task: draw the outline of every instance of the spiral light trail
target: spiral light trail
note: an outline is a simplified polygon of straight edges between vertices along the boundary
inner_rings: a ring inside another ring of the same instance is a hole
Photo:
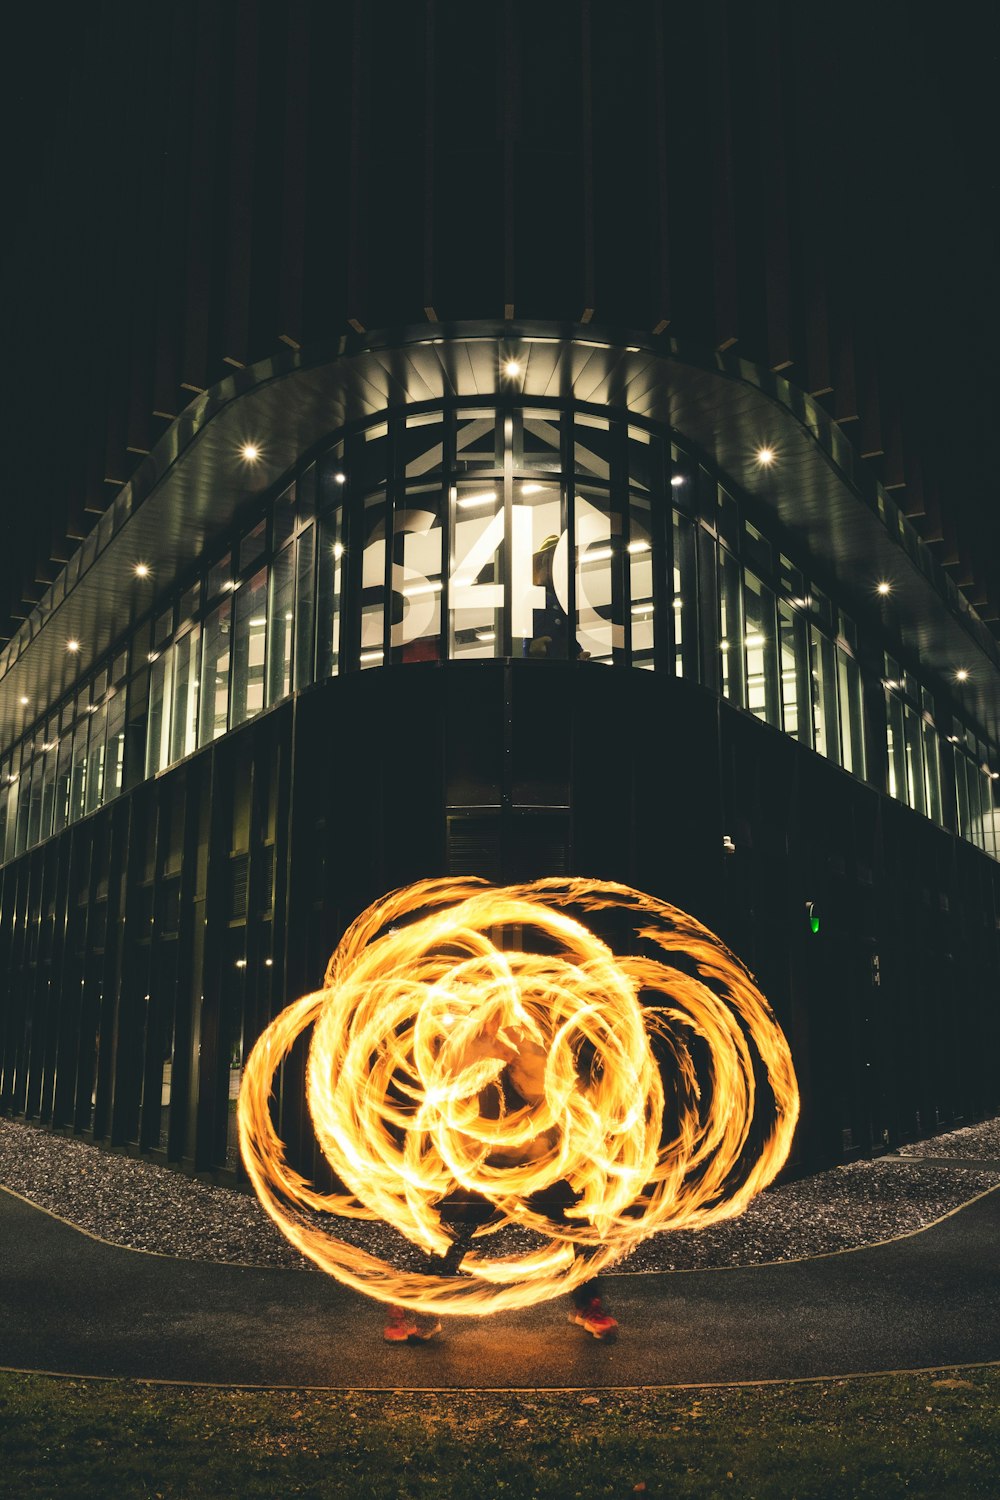
[[[420,881],[375,903],[350,926],[329,963],[323,989],[288,1006],[263,1033],[248,1059],[237,1108],[243,1161],[264,1208],[291,1242],[324,1271],[373,1298],[440,1314],[481,1314],[538,1303],[578,1286],[658,1231],[700,1228],[739,1213],[778,1173],[790,1150],[800,1102],[789,1047],[773,1013],[743,966],[706,927],[676,908],[623,885],[593,880],[552,878],[498,889],[472,879]],[[275,1073],[298,1037],[312,1025],[305,1089],[315,1135],[341,1190],[322,1193],[289,1166],[268,1105]],[[314,1211],[387,1222],[428,1253],[428,1273],[406,1272],[316,1226]],[[462,1200],[481,1205],[482,1219],[456,1273],[440,1264],[455,1241],[454,1206]],[[512,1223],[544,1236],[542,1247],[489,1257],[488,1237]],[[628,954],[618,955],[583,922],[628,931]]]

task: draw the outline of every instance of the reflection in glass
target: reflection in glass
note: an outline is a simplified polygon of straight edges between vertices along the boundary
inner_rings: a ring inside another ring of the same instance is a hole
[[[758,717],[773,725],[779,725],[777,653],[775,649],[775,602],[773,592],[752,574],[746,571],[744,594],[744,639],[746,654],[746,706]]]
[[[841,762],[844,768],[861,779],[865,778],[865,758],[863,724],[862,688],[859,664],[847,652],[838,647],[837,652],[839,691]]]
[[[581,652],[586,652],[593,660],[608,663],[615,661],[615,653],[624,653],[621,520],[607,493],[594,487],[578,486],[575,498],[576,600],[577,638]]]
[[[91,715],[89,735],[85,809],[88,813],[100,806],[103,796],[105,757],[105,741],[107,722],[107,707],[106,703],[95,708]]]
[[[722,694],[740,707],[744,703],[742,593],[740,582],[740,567],[736,559],[727,549],[719,547],[719,629],[720,681]]]
[[[631,661],[633,666],[651,670],[654,666],[654,645],[653,556],[652,547],[651,502],[647,496],[633,494],[630,498],[628,561],[631,636]]]
[[[779,601],[778,612],[780,643],[780,661],[783,726],[786,733],[806,744],[811,743],[811,703],[808,622],[803,614],[784,601]]]
[[[146,754],[146,776],[151,777],[170,763],[170,718],[173,651],[168,649],[157,656],[151,667]]]
[[[452,549],[449,589],[449,656],[458,659],[497,657],[502,654],[503,622],[503,579],[504,521],[500,481],[480,483],[472,480],[453,486],[450,493]]]
[[[343,535],[343,507],[338,505],[322,517],[319,523],[319,558],[317,612],[317,677],[321,679],[336,674],[340,666],[341,613],[344,561],[345,555]]]
[[[517,481],[514,487],[512,577],[512,629],[515,653],[536,660],[578,658],[581,649],[577,641],[570,642],[568,586],[568,543],[565,530],[562,489],[558,481]]]
[[[814,748],[835,763],[839,763],[839,724],[837,706],[837,689],[835,663],[835,648],[831,640],[812,625],[811,634],[813,728]]]
[[[359,665],[363,669],[379,666],[384,662],[386,531],[386,502],[384,492],[366,497],[364,504],[363,535],[365,539],[362,561],[361,631]]]
[[[196,626],[180,639],[175,648],[172,727],[171,736],[171,763],[192,753],[197,747],[198,700],[199,696],[198,668],[201,628]]]
[[[294,684],[296,691],[308,686],[313,680],[315,608],[315,565],[316,525],[309,525],[300,535],[295,543],[296,555],[296,584],[295,627],[293,658]]]
[[[209,614],[204,624],[203,637],[203,656],[200,684],[199,745],[206,745],[226,731],[228,711],[232,601],[227,599]]]
[[[264,705],[268,570],[265,566],[242,586],[237,595],[234,614],[232,691],[231,696],[231,726],[235,727],[260,711]]]
[[[291,692],[292,670],[292,650],[294,623],[294,568],[295,556],[293,547],[287,546],[276,554],[271,568],[267,641],[268,681],[266,699],[268,705],[278,702]]]
[[[439,660],[441,652],[442,546],[441,491],[436,489],[408,494],[402,506],[396,510],[393,525],[392,595],[391,645],[394,660],[405,662]]]

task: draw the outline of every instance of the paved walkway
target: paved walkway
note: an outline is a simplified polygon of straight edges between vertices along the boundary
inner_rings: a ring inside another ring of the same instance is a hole
[[[0,1188],[0,1368],[187,1382],[342,1388],[586,1388],[717,1383],[808,1377],[1000,1361],[1000,1189],[992,1190],[935,1226],[887,1245],[773,1267],[607,1277],[608,1303],[622,1324],[616,1344],[600,1344],[566,1321],[567,1298],[519,1313],[447,1321],[444,1338],[426,1346],[386,1346],[381,1338],[381,1308],[320,1274],[219,1265],[137,1253],[100,1243]]]

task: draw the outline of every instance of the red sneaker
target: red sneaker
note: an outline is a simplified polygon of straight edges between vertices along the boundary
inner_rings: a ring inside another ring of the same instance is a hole
[[[421,1320],[404,1308],[392,1305],[383,1332],[384,1340],[389,1342],[428,1341],[441,1332],[442,1325],[439,1320],[427,1318]]]
[[[595,1338],[602,1340],[612,1340],[617,1336],[618,1325],[616,1320],[604,1311],[599,1297],[594,1297],[583,1307],[572,1309],[569,1315],[569,1321],[582,1327]]]

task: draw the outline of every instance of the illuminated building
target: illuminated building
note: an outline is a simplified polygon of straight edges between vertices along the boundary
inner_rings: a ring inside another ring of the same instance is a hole
[[[190,303],[170,399],[191,395],[0,657],[0,1060],[4,1109],[208,1171],[235,1167],[234,1103],[244,1056],[283,1001],[314,988],[346,922],[387,889],[438,872],[508,880],[571,872],[624,881],[683,907],[717,930],[757,976],[791,1041],[805,1106],[795,1160],[800,1167],[881,1147],[995,1109],[1000,888],[994,782],[1000,767],[1000,655],[994,638],[826,407],[780,368],[797,319],[762,294],[759,334],[734,345],[726,318],[747,294],[723,202],[710,227],[717,281],[686,333],[670,321],[657,193],[634,196],[649,260],[638,279],[607,229],[615,157],[578,98],[583,204],[557,182],[555,240],[527,236],[535,161],[510,122],[499,132],[453,120],[432,77],[423,136],[400,155],[364,133],[361,74],[349,89],[332,104],[351,141],[350,224],[339,238],[316,173],[294,150],[319,129],[312,103],[282,141],[288,219],[274,217],[278,297],[219,273],[218,317]],[[604,32],[639,50],[651,39],[598,9],[571,46],[586,79]],[[408,26],[429,67],[454,64],[439,7],[416,7]],[[481,135],[501,188],[495,222],[465,185]],[[316,266],[315,223],[330,243],[330,296],[311,315],[299,273]],[[374,209],[387,180],[402,228],[397,241]],[[510,26],[522,70],[543,69],[557,37],[527,55]],[[302,1089],[288,1088],[281,1123],[295,1141]],[[277,333],[261,357],[252,328],[268,317]],[[389,66],[402,69],[407,37],[391,39]],[[376,56],[371,35],[358,42],[364,68]],[[642,106],[657,121],[656,77]],[[471,109],[473,81],[451,73]],[[232,311],[242,285],[253,316]],[[233,228],[221,240],[239,271]]]

